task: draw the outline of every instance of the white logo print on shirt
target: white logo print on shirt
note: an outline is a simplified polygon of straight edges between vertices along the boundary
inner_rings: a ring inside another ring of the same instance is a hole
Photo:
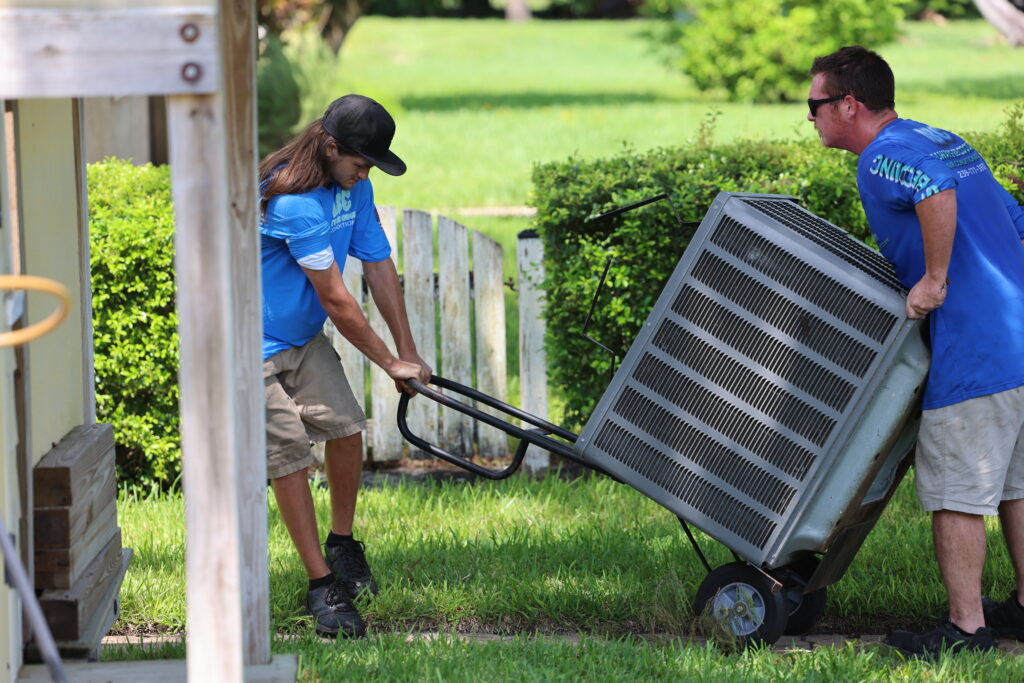
[[[352,202],[350,196],[350,192],[347,190],[341,190],[335,192],[335,199],[332,212],[332,217],[337,217],[340,213],[349,211],[352,207]]]

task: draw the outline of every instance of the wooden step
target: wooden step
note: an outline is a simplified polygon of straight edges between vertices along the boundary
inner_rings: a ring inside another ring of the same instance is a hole
[[[121,536],[119,529],[114,537],[83,573],[76,583],[69,590],[46,590],[39,596],[39,602],[54,638],[63,641],[75,641],[81,638],[87,627],[90,617],[101,608],[109,587],[117,576],[122,562]]]
[[[114,466],[114,439],[112,426],[108,424],[81,425],[73,429],[52,449],[46,454],[34,468],[33,503],[34,507],[69,507],[75,505],[80,496],[89,497],[107,481],[108,473]]]
[[[81,425],[73,429],[43,457],[33,470],[33,480],[35,585],[40,590],[69,590],[78,583],[86,570],[118,534],[116,502],[117,492],[113,431],[109,424]]]
[[[94,661],[98,658],[101,641],[120,614],[120,588],[134,551],[128,548],[121,550],[117,568],[106,588],[95,602],[96,606],[91,614],[87,614],[87,621],[79,630],[79,636],[74,639],[63,640],[55,638],[58,650],[62,658]],[[42,662],[42,657],[34,640],[25,647],[25,662]]]
[[[35,559],[35,584],[37,589],[47,590],[54,589],[70,589],[78,580],[90,564],[118,532],[116,512],[116,499],[110,499],[104,508],[79,537],[73,538],[70,546],[58,548],[37,545],[34,555]]]

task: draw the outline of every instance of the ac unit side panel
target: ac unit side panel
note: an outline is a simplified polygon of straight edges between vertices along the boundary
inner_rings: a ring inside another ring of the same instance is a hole
[[[770,567],[782,565],[799,552],[826,552],[829,539],[833,538],[844,519],[854,518],[858,523],[866,519],[856,514],[861,505],[866,507],[889,491],[883,490],[876,496],[867,495],[874,489],[875,480],[896,448],[905,453],[913,444],[919,419],[917,410],[930,363],[930,354],[921,337],[921,321],[906,320],[903,325],[898,339],[889,349],[883,372],[878,372],[859,398],[858,419],[848,421],[832,449],[831,465],[822,472],[815,485],[788,516],[781,528],[772,548],[765,553],[765,564]],[[875,517],[882,512],[878,507]]]
[[[877,264],[878,255],[784,197],[722,194],[714,202],[575,446],[583,455],[756,563],[764,559],[792,524],[794,510],[807,508],[802,498],[817,488],[817,471],[829,468],[834,444],[863,408],[860,398],[877,373],[902,319],[903,293]]]

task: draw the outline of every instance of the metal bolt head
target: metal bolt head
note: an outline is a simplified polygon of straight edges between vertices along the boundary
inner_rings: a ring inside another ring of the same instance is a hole
[[[190,43],[195,41],[199,37],[200,31],[198,26],[195,23],[189,22],[181,26],[180,31],[180,35],[184,41]]]
[[[200,79],[202,75],[202,67],[198,64],[193,62],[189,62],[184,64],[181,70],[181,75],[184,80],[194,83]]]

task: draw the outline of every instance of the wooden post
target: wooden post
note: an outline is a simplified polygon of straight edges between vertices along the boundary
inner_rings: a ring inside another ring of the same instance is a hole
[[[143,95],[127,96],[86,98],[82,103],[85,137],[85,153],[88,163],[94,163],[112,156],[123,159],[131,159],[136,166],[152,162],[150,138],[151,132],[149,98]]]
[[[441,349],[442,364],[440,375],[467,386],[472,386],[471,336],[466,332],[470,329],[470,292],[468,246],[468,232],[465,227],[444,216],[439,216],[438,221]],[[473,422],[471,418],[453,410],[443,410],[439,445],[459,455],[472,456],[473,436]]]
[[[233,390],[238,402],[231,426],[235,432],[238,469],[243,647],[243,662],[247,665],[262,665],[270,662],[269,576],[267,542],[265,413],[262,368],[262,320],[260,242],[258,231],[257,186],[258,150],[256,116],[256,8],[253,2],[219,0],[218,22],[224,125],[219,132],[226,147],[227,223],[222,228],[229,243],[231,301],[229,322],[236,339],[227,349],[235,352]],[[182,206],[176,201],[176,212]]]
[[[371,378],[372,420],[371,441],[373,449],[373,458],[374,462],[392,461],[401,459],[403,450],[403,439],[395,423],[399,397],[392,379],[381,368],[371,364]],[[392,259],[397,262],[397,253],[395,211],[393,207],[379,206],[378,211],[384,229],[392,249]],[[372,328],[385,341],[390,340],[391,336],[386,324],[376,307],[369,305],[369,318]]]
[[[503,259],[501,245],[481,233],[473,231],[473,262],[477,350],[477,389],[505,402],[507,394],[507,377],[506,324],[503,285]],[[484,457],[505,457],[508,453],[508,443],[506,434],[494,428],[480,426],[478,440],[480,455]]]
[[[239,423],[244,407],[239,383],[250,390],[246,365],[252,361],[235,350],[248,348],[244,338],[255,329],[237,329],[233,288],[247,286],[233,276],[233,239],[228,216],[228,170],[225,146],[224,104],[220,95],[179,95],[168,98],[172,187],[176,213],[175,245],[180,337],[180,399],[186,531],[186,572],[188,631],[187,666],[190,680],[244,681],[242,545],[240,513],[242,497],[242,458]],[[259,300],[257,283],[248,283],[248,296]]]
[[[95,371],[92,314],[92,300],[89,226],[88,221],[88,186],[86,174],[86,162],[82,134],[84,123],[82,99],[72,100],[72,116],[74,124],[75,161],[76,183],[78,198],[78,246],[80,255],[79,278],[82,341],[81,345],[83,357],[82,376],[83,398],[83,424],[92,424],[96,422],[95,379]]]
[[[543,245],[536,231],[526,230],[518,234],[517,249],[517,258],[519,281],[519,343],[521,408],[526,411],[547,420],[548,416],[546,355],[544,345],[545,327],[543,315],[543,292],[542,285],[544,277],[543,254]],[[551,457],[549,451],[530,445],[523,463],[528,473],[535,474],[546,470],[550,465]]]
[[[432,217],[429,213],[405,208],[403,215],[404,296],[411,329],[420,356],[432,369],[437,367],[435,315],[435,302]],[[438,404],[428,400],[418,400],[409,404],[408,423],[413,432],[431,443],[436,443],[438,431]],[[424,453],[419,457],[427,457]]]

